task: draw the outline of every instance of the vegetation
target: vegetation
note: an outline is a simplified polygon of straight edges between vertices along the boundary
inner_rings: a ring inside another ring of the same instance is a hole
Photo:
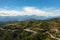
[[[0,26],[0,40],[56,40],[60,39],[60,18],[54,18],[56,19],[44,20],[36,20],[22,21],[13,23],[9,23],[8,25],[8,23]],[[1,24],[1,23],[0,22],[0,24]],[[54,37],[51,37],[52,36]]]

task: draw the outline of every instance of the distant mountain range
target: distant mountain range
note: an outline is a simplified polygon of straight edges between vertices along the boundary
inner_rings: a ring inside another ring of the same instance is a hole
[[[42,16],[33,15],[29,16],[27,15],[23,15],[25,16],[0,16],[0,21],[5,21],[3,22],[10,21],[21,21],[34,19],[37,20],[44,20],[49,18],[53,18],[52,17],[48,17]]]

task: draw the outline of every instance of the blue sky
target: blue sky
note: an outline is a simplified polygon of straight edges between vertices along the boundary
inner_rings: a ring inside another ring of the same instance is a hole
[[[0,0],[0,17],[2,15],[11,15],[9,16],[13,15],[11,16],[18,15],[33,15],[46,16],[60,16],[60,0]],[[4,13],[6,14],[3,14]],[[8,13],[9,14],[7,14],[7,13]]]
[[[13,9],[17,7],[21,7],[28,6],[32,6],[40,8],[46,7],[50,7],[59,8],[60,10],[60,0],[0,0],[0,8],[9,7],[10,10],[10,8]]]

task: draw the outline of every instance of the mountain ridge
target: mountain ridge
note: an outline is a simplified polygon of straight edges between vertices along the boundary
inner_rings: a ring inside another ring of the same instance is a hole
[[[47,17],[41,16],[32,15],[30,16],[27,15],[23,16],[0,16],[0,21],[14,21],[14,20],[18,21],[22,21],[32,19],[40,20],[47,19]]]
[[[0,16],[0,21],[4,22],[13,21],[22,21],[34,19],[35,20],[47,20],[56,18],[60,18],[60,16],[52,17],[51,16],[49,17],[42,16],[32,15],[28,16],[30,15],[25,15],[23,16]]]

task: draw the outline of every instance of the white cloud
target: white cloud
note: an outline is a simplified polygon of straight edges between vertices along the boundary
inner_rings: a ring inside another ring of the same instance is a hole
[[[48,17],[48,16],[60,16],[60,10],[57,9],[54,9],[54,10],[53,9],[50,9],[48,8],[46,11],[45,9],[42,10],[35,7],[24,7],[24,8],[22,8],[23,10],[22,11],[16,11],[16,10],[6,10],[4,9],[4,10],[0,10],[0,16],[18,16],[18,15],[21,15],[22,16],[22,15],[37,15],[37,16],[47,16]],[[49,12],[48,10],[50,10]],[[51,11],[52,10],[52,11]]]

